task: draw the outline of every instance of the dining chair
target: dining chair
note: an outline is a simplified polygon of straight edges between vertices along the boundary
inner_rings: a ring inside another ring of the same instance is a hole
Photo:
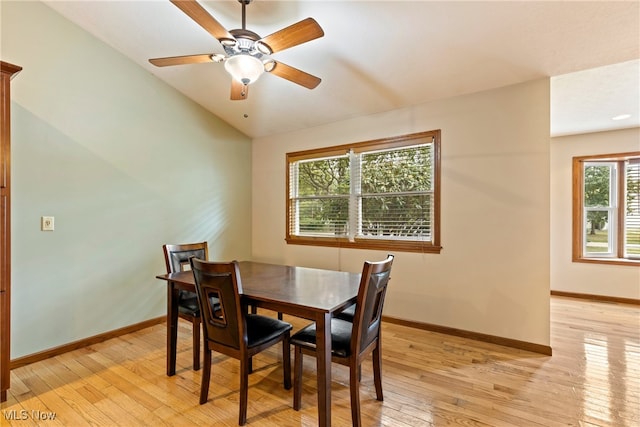
[[[178,244],[167,244],[163,245],[163,249],[167,273],[171,273],[183,271],[190,269],[189,258],[194,256],[203,259],[208,259],[208,245],[206,241],[200,243]],[[193,370],[200,370],[200,328],[201,318],[196,293],[185,290],[179,290],[178,300],[178,316],[183,319],[192,323],[193,355]]]
[[[200,404],[207,403],[211,372],[211,352],[215,351],[240,360],[240,386],[239,425],[246,425],[248,396],[248,376],[250,372],[251,357],[279,342],[282,342],[284,388],[288,390],[291,386],[290,333],[293,325],[275,318],[254,314],[247,314],[248,308],[241,300],[242,286],[238,263],[234,261],[229,263],[209,262],[191,257],[191,266],[194,273],[196,291],[202,319],[204,342],[204,354],[202,379],[200,397]],[[216,300],[218,301],[219,309],[214,306]]]
[[[373,371],[377,401],[383,401],[381,370],[381,330],[380,325],[384,301],[394,256],[389,254],[384,261],[374,262],[365,261],[362,272],[354,314],[353,322],[334,317],[331,320],[332,361],[349,367],[352,426],[361,426],[361,421],[359,391],[360,379],[359,371],[361,363],[369,354],[373,355]],[[291,342],[294,346],[294,409],[299,410],[301,405],[302,389],[302,377],[303,355],[316,355],[316,326],[315,321],[294,334],[291,338]]]

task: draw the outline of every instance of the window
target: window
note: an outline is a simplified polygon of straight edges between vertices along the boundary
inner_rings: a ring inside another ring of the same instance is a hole
[[[640,265],[640,152],[584,157],[573,158],[573,260],[584,262],[605,262]]]
[[[307,151],[287,153],[287,223],[286,242],[296,244],[436,253],[440,252],[439,161],[440,131],[436,130],[398,137]]]

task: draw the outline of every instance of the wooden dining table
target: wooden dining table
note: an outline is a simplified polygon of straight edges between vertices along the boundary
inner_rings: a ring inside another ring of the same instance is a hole
[[[242,287],[242,300],[253,307],[260,307],[315,321],[317,325],[316,331],[317,353],[317,386],[319,426],[331,426],[331,321],[332,315],[355,303],[360,281],[360,274],[320,269],[242,261],[239,265]],[[180,289],[195,291],[195,281],[192,270],[155,276],[167,282],[167,376],[175,375],[178,313],[177,301]]]

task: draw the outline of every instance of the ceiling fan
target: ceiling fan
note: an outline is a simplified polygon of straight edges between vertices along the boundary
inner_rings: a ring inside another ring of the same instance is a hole
[[[232,76],[231,93],[231,100],[245,100],[248,95],[248,85],[256,81],[265,71],[312,90],[321,82],[320,78],[272,59],[272,54],[324,36],[323,30],[313,18],[307,18],[262,38],[254,32],[246,29],[246,7],[253,0],[237,0],[242,6],[242,28],[228,31],[199,4],[194,0],[171,0],[171,2],[220,42],[226,54],[203,54],[149,59],[150,63],[159,67],[210,62],[223,63],[227,72]]]

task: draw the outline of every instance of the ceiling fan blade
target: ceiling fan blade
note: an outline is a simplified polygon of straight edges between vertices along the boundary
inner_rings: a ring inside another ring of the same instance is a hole
[[[309,89],[313,89],[318,86],[322,79],[295,68],[279,62],[275,61],[275,66],[270,72],[270,73],[305,87]]]
[[[261,39],[260,42],[268,47],[272,53],[278,52],[286,49],[315,39],[323,36],[324,32],[318,23],[312,18],[307,18]]]
[[[236,80],[232,78],[231,89],[231,95],[230,100],[242,100],[247,99],[248,93],[248,85],[244,85]]]
[[[230,33],[198,3],[194,0],[171,0],[171,2],[219,41],[224,39],[235,40],[232,34]]]
[[[197,55],[191,55],[172,57],[157,58],[149,59],[149,62],[154,65],[159,67],[200,63],[213,62],[212,58],[212,54],[201,54]]]

